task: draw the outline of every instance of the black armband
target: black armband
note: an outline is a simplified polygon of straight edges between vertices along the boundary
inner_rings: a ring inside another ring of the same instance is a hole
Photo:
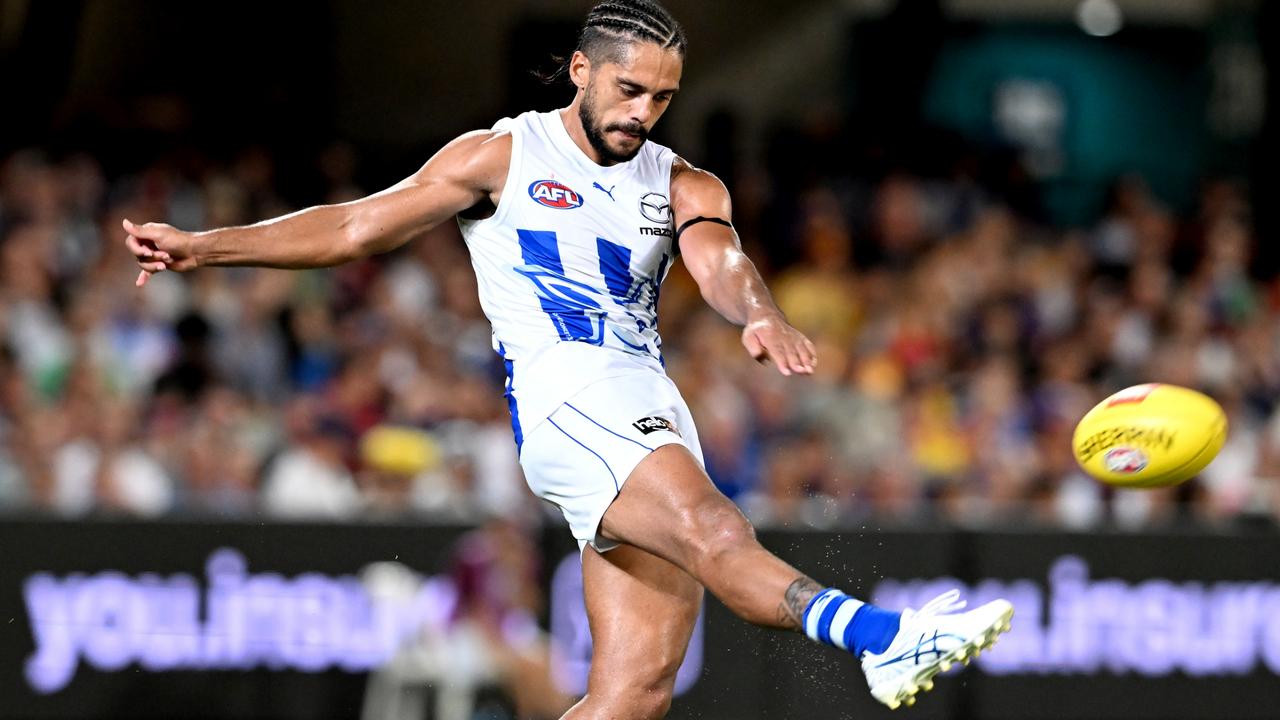
[[[719,224],[733,229],[733,225],[728,221],[717,217],[710,217],[698,216],[683,223],[675,232],[674,241],[678,243],[680,235],[690,226],[702,222],[710,222]]]

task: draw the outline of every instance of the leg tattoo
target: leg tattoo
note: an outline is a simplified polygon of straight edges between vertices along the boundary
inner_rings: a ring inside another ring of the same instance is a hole
[[[805,611],[813,597],[824,589],[810,578],[802,576],[792,582],[785,592],[783,602],[779,604],[777,622],[782,628],[794,630],[803,630],[803,620]]]

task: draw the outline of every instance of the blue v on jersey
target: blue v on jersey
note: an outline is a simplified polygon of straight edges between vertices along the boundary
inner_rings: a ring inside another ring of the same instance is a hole
[[[659,287],[675,258],[670,200],[670,181],[674,152],[650,141],[630,161],[607,167],[596,164],[572,141],[557,111],[545,113],[529,112],[499,121],[492,129],[510,132],[512,147],[508,174],[495,214],[482,220],[458,219],[477,278],[481,305],[493,328],[494,347],[508,365],[508,396],[518,439],[584,386],[646,364],[661,373],[661,341],[656,328]]]

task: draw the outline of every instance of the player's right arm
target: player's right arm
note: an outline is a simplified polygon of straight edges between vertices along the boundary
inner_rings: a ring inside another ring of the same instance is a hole
[[[496,204],[507,175],[511,144],[506,132],[478,131],[461,136],[444,147],[413,175],[385,190],[352,202],[317,206],[252,225],[216,229],[203,232],[185,232],[162,223],[135,224],[126,219],[123,224],[128,235],[126,243],[142,268],[136,284],[141,287],[153,273],[168,269],[183,272],[205,265],[220,266],[247,265],[294,269],[324,267],[391,250],[453,216],[486,200]]]

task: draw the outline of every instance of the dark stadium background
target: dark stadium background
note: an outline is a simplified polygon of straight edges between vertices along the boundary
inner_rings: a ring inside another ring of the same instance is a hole
[[[950,577],[975,593],[1015,596],[1015,630],[995,651],[905,712],[920,718],[1272,718],[1280,695],[1280,290],[1277,5],[1259,0],[802,0],[670,2],[691,40],[682,90],[653,137],[721,176],[735,194],[735,225],[791,318],[818,340],[824,363],[817,379],[784,381],[751,364],[678,269],[665,287],[661,312],[668,364],[697,417],[713,479],[745,509],[768,546],[823,580],[886,603],[915,602]],[[517,705],[547,716],[578,689],[586,658],[569,533],[521,490],[493,356],[457,232],[447,226],[391,255],[320,273],[206,270],[136,290],[118,219],[169,221],[184,228],[257,219],[377,190],[411,173],[446,140],[506,115],[568,103],[566,86],[539,80],[571,46],[588,2],[220,2],[0,0],[0,628],[0,718],[514,718]],[[881,718],[853,661],[791,637],[746,628],[710,599],[671,718]],[[1170,492],[1107,491],[1081,475],[1070,458],[1069,431],[1083,410],[1113,391],[1144,380],[1194,385],[1221,400],[1232,421],[1231,441],[1202,476]]]

